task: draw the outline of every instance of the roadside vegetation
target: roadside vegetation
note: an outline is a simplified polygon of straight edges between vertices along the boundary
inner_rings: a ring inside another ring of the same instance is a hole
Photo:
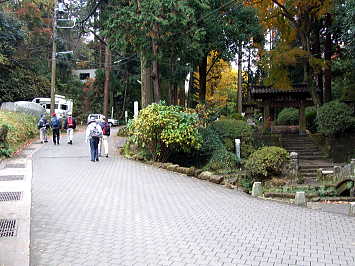
[[[33,116],[22,113],[4,111],[0,111],[0,157],[8,157],[12,155],[20,147],[37,134],[37,119]]]

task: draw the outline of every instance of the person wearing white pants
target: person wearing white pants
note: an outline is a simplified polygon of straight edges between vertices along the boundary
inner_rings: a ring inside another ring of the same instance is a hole
[[[100,138],[99,149],[99,156],[101,156],[102,150],[103,148],[103,156],[108,157],[108,138],[110,135],[110,126],[105,117],[103,116],[102,115],[102,119],[99,123],[102,129],[103,135],[101,139]]]
[[[67,136],[68,144],[72,144],[74,132],[74,129],[72,128],[67,128]]]
[[[76,122],[74,118],[73,118],[71,113],[68,113],[68,115],[66,119],[65,120],[64,125],[64,129],[68,130],[67,131],[67,136],[68,144],[72,144],[74,132],[74,130],[76,127]]]

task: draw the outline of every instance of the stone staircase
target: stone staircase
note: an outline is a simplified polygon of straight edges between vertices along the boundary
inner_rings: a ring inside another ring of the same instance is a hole
[[[282,136],[280,140],[283,147],[289,152],[297,152],[299,156],[300,167],[300,171],[301,175],[307,180],[307,183],[315,183],[317,180],[317,169],[321,168],[326,169],[333,170],[333,164],[319,149],[313,142],[309,136],[300,136],[296,134],[287,134]]]

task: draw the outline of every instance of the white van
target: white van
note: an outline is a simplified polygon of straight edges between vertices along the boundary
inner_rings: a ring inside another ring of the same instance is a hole
[[[91,120],[92,119],[98,120],[102,120],[103,115],[101,114],[89,114],[88,119],[87,117],[87,122],[88,124]],[[119,121],[115,119],[108,118],[107,122],[109,123],[110,127],[117,126],[119,125]]]
[[[66,99],[65,96],[59,95],[55,95],[55,112],[59,118],[67,116],[67,113],[72,113],[73,111],[73,101],[69,99]],[[44,108],[45,108],[47,113],[50,114],[50,112],[51,98],[47,98],[37,97],[39,98],[35,98],[31,101],[39,104]]]

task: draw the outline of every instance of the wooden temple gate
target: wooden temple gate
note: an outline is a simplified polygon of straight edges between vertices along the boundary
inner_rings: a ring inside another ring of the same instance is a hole
[[[257,106],[263,110],[263,114],[264,128],[266,129],[271,127],[270,121],[273,115],[271,111],[277,108],[292,107],[299,109],[299,135],[305,135],[306,131],[306,127],[305,110],[306,106],[312,106],[313,104],[311,97],[306,84],[298,84],[289,89],[285,89],[263,86],[252,86],[250,89],[250,95],[252,99]]]

